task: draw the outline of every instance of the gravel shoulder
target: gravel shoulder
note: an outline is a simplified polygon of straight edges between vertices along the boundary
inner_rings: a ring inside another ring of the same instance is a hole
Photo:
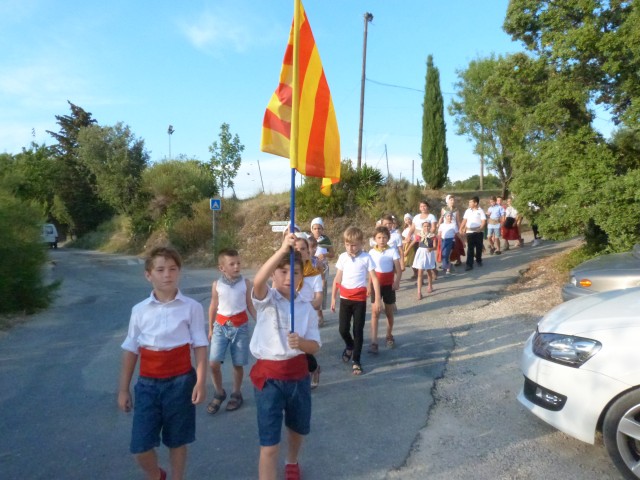
[[[544,479],[548,478],[581,479],[589,478],[612,479],[621,478],[607,456],[601,440],[592,445],[575,440],[540,421],[517,402],[516,396],[522,385],[522,375],[519,368],[520,355],[525,341],[534,330],[539,319],[550,309],[561,302],[560,286],[564,279],[551,266],[563,252],[532,262],[522,274],[519,282],[505,289],[504,294],[482,306],[446,316],[447,327],[451,329],[455,344],[442,377],[433,385],[434,405],[429,413],[427,425],[420,431],[405,464],[387,475],[388,479]]]

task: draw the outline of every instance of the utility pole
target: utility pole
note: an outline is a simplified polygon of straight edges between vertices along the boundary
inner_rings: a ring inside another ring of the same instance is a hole
[[[367,40],[368,23],[373,20],[373,15],[368,12],[364,14],[364,32],[363,55],[361,85],[360,112],[358,145],[357,168],[359,171],[361,167],[362,149],[363,121],[364,107],[365,78],[366,80],[366,62]]]

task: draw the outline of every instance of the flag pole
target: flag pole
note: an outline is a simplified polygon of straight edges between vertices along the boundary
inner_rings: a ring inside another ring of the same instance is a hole
[[[295,277],[294,273],[295,257],[295,249],[290,247],[290,332],[293,333],[295,325],[294,312],[295,286]],[[290,233],[295,233],[295,186],[296,168],[291,168],[291,181],[290,204],[291,219],[290,222]]]

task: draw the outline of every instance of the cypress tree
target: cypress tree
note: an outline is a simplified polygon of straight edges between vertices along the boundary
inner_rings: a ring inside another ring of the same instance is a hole
[[[432,189],[439,189],[445,184],[448,174],[448,150],[446,146],[446,128],[444,118],[444,109],[438,68],[433,65],[433,57],[429,55],[427,61],[426,84],[423,108],[423,129],[421,149],[423,178],[427,186]]]

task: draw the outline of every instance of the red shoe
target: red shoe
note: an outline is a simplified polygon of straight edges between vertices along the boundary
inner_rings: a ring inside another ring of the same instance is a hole
[[[159,468],[160,472],[160,480],[165,480],[167,479],[167,475],[166,471],[165,471],[161,468]]]
[[[301,480],[301,475],[300,468],[298,463],[294,464],[286,464],[285,469],[285,480]]]

